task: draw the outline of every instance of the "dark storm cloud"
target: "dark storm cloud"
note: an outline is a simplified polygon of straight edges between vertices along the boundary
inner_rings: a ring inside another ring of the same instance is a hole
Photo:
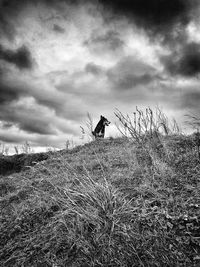
[[[33,65],[32,57],[30,52],[26,46],[23,46],[17,49],[18,50],[13,50],[7,49],[0,45],[0,59],[1,59],[15,65],[20,69],[31,69]]]
[[[162,34],[164,35],[176,26],[183,26],[187,24],[191,20],[192,16],[192,12],[195,7],[199,4],[197,0],[147,0],[111,0],[99,0],[99,2],[110,9],[114,16],[121,15],[131,19],[139,26],[142,27],[150,33],[157,34]]]
[[[50,123],[43,120],[38,120],[38,118],[35,118],[31,119],[29,115],[29,119],[19,123],[19,128],[27,132],[31,133],[35,133],[43,135],[47,135],[54,134],[57,132],[51,127]]]
[[[48,5],[52,5],[56,6],[56,1],[34,0],[1,0],[0,3],[0,35],[1,37],[5,37],[11,41],[13,41],[17,33],[16,29],[18,21],[19,16],[20,18],[21,13],[24,9],[26,7],[31,4],[35,5],[36,6],[40,3],[45,3]]]
[[[52,127],[49,121],[45,120],[45,116],[35,109],[22,106],[15,106],[14,102],[9,104],[10,105],[1,105],[0,108],[0,120],[1,120],[7,123],[7,125],[13,124],[17,126],[20,129],[30,133],[45,134],[53,134],[56,132],[55,131]]]
[[[167,71],[172,75],[179,75],[187,77],[193,77],[199,74],[200,72],[200,44],[192,42],[192,43],[187,44],[185,45],[178,51],[173,52],[171,55],[167,56],[162,56],[161,61],[164,65]]]
[[[56,24],[53,25],[53,30],[58,33],[62,33],[61,34],[65,32],[65,29],[60,26]]]
[[[23,12],[26,8],[31,6],[35,7],[39,11],[42,5],[44,5],[48,8],[57,10],[58,12],[62,14],[63,12],[63,8],[65,8],[65,4],[72,6],[80,5],[84,5],[88,3],[89,2],[94,2],[91,0],[0,0],[0,37],[5,37],[11,41],[15,40],[14,39],[17,34],[17,27],[20,20],[22,15],[24,15]],[[64,29],[58,25],[56,23],[52,29],[58,33],[64,33]],[[52,14],[52,10],[49,10],[49,18],[47,19],[40,17],[41,20],[45,20],[57,18],[61,18],[58,16]]]
[[[65,84],[62,86],[57,86],[56,88],[62,92],[57,92],[52,95],[47,92],[42,92],[38,94],[33,94],[37,103],[50,109],[54,110],[57,116],[74,121],[80,121],[78,120],[84,116],[80,104],[81,101],[76,102],[82,98],[82,94],[79,95],[81,96],[77,96],[76,93],[66,92],[67,87],[70,86],[71,88],[71,85]]]
[[[18,100],[23,96],[27,95],[27,93],[25,89],[19,86],[17,86],[9,85],[5,83],[0,81],[0,105],[6,105],[10,103],[11,102]]]
[[[2,16],[1,11],[0,13],[0,36],[6,36],[6,38],[12,41],[14,36],[15,36],[16,32],[14,25],[9,20]]]
[[[0,36],[5,36],[7,39],[12,40],[13,40],[16,33],[15,24],[15,19],[19,10],[18,6],[19,6],[23,5],[24,2],[23,1],[19,4],[19,2],[11,0],[12,1],[6,0],[1,0],[0,3]]]
[[[102,35],[99,35],[96,31],[94,32],[93,33],[89,40],[85,41],[84,44],[90,47],[91,46],[103,46],[103,48],[107,47],[110,50],[114,50],[123,48],[124,44],[124,43],[120,38],[118,33],[112,30],[109,31]]]
[[[26,86],[26,85],[16,83],[16,84],[0,81],[0,120],[4,121],[8,124],[5,125],[13,124],[13,123],[23,130],[31,133],[44,134],[54,134],[55,132],[50,123],[49,120],[46,120],[46,114],[42,113],[42,115],[39,110],[30,108],[25,107],[21,104],[23,106],[16,105],[17,102],[22,100],[25,97],[31,97],[35,98],[35,101],[40,102],[40,95],[36,94],[35,90]]]
[[[193,18],[194,13],[193,11],[200,5],[198,0],[134,0],[86,0],[88,1],[78,0],[74,1],[70,0],[62,0],[58,1],[54,0],[46,1],[48,0],[19,0],[21,1],[13,0],[2,0],[0,3],[0,27],[7,35],[14,35],[15,31],[14,27],[15,23],[15,18],[26,5],[30,3],[37,6],[38,3],[42,3],[48,6],[55,8],[59,10],[63,7],[60,3],[66,3],[70,5],[84,5],[89,2],[98,5],[100,3],[103,8],[102,16],[106,16],[107,11],[109,10],[113,18],[117,18],[120,16],[128,18],[134,22],[137,26],[144,28],[148,32],[152,34],[160,34],[165,35],[171,33],[172,30],[185,25]],[[101,40],[103,41],[107,41],[107,39],[112,39],[111,46],[118,47],[121,43],[117,36],[111,32]],[[58,24],[55,28],[57,28]]]
[[[89,63],[85,66],[85,71],[86,73],[90,73],[94,75],[99,75],[103,73],[103,69],[99,66],[94,63],[91,62]]]
[[[151,66],[143,62],[139,61],[133,57],[125,57],[113,67],[107,71],[107,76],[111,84],[111,87],[117,90],[125,90],[132,89],[137,86],[142,85],[146,85],[158,79],[159,79],[159,77],[155,69]]]
[[[9,129],[10,128],[13,126],[13,123],[8,122],[4,121],[2,121],[1,128],[5,129]]]
[[[148,74],[137,75],[131,74],[126,74],[122,77],[121,77],[116,81],[114,83],[115,88],[116,88],[124,90],[133,88],[134,86],[150,84],[149,83],[155,78]]]
[[[17,133],[13,134],[9,134],[11,135],[5,134],[0,134],[0,140],[4,142],[13,143],[19,143],[26,140],[25,139],[23,136],[19,136],[19,134],[15,134]]]
[[[76,96],[73,92],[73,94],[65,92],[58,92],[56,91],[51,93],[46,89],[41,90],[39,87],[35,87],[30,85],[26,83],[14,81],[10,82],[2,81],[0,79],[0,107],[10,113],[9,109],[8,107],[13,105],[17,102],[25,97],[31,98],[40,106],[46,107],[50,110],[54,110],[57,116],[60,116],[64,118],[74,120],[72,121],[77,121],[84,116],[84,115],[81,109],[77,107],[77,103],[81,102],[82,95]],[[36,118],[40,119],[40,113],[37,113]],[[66,86],[69,85],[65,85],[63,91],[66,91]],[[13,114],[15,112],[13,108]],[[6,115],[6,113],[3,114]],[[35,120],[34,123],[35,125]]]

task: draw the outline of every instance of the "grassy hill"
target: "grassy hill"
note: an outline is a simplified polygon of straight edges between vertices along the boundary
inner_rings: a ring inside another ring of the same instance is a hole
[[[0,179],[0,266],[49,266],[53,267],[70,266],[200,266],[200,164],[192,137],[180,135],[156,137],[152,137],[151,142],[147,141],[144,147],[127,138],[122,138],[98,140],[70,150],[64,150],[44,155],[38,160],[28,155],[21,162],[19,157],[2,159],[2,165],[5,161],[20,162],[20,169],[13,168],[9,174],[5,166]]]

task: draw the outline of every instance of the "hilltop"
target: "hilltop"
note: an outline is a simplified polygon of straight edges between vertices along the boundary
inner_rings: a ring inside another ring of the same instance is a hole
[[[144,147],[127,138],[112,138],[94,141],[73,149],[38,155],[23,155],[20,161],[20,155],[2,159],[1,163],[12,162],[14,167],[11,172],[7,172],[5,167],[1,173],[0,184],[0,208],[1,212],[0,221],[0,266],[7,266],[99,266],[199,266],[200,262],[200,170],[200,165],[195,146],[191,136],[173,135],[154,138]]]

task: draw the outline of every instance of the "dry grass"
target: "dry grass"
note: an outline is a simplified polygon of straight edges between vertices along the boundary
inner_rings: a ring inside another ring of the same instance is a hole
[[[0,225],[0,266],[55,266],[137,266],[199,266],[200,262],[200,221],[200,168],[192,138],[181,135],[174,136],[169,134],[158,138],[162,140],[162,154],[157,148],[157,139],[153,139],[156,144],[145,147],[150,151],[145,150],[128,138],[108,139],[95,141],[74,149],[52,153],[48,159],[32,167],[28,170],[0,178],[0,204],[1,208]]]

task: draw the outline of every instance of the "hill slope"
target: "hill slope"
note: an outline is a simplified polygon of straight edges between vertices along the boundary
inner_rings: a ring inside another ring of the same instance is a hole
[[[49,154],[47,159],[20,172],[1,177],[0,184],[0,206],[1,210],[0,225],[0,265],[5,266],[124,266],[200,266],[200,166],[192,140],[188,137],[180,136],[162,137],[162,142],[154,140],[144,148],[124,138],[99,140],[74,149],[69,151],[65,150]]]

